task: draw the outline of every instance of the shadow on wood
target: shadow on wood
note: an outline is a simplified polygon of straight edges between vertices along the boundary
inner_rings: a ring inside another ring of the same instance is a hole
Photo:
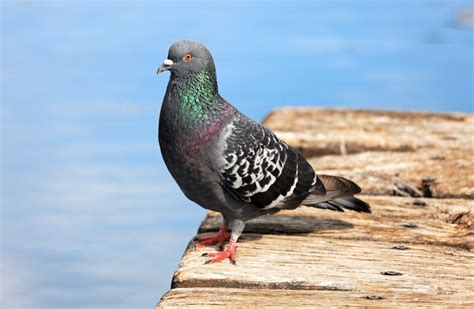
[[[351,228],[354,226],[350,223],[336,218],[318,218],[296,214],[292,215],[287,213],[288,214],[273,215],[261,217],[250,221],[246,224],[245,233],[250,233],[282,235],[300,234],[317,233],[326,230],[338,230]],[[201,233],[216,232],[223,221],[222,218],[219,214],[213,213],[203,223],[197,233]]]

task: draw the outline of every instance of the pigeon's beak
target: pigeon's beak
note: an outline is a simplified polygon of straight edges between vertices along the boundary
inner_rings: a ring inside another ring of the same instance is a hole
[[[172,60],[168,59],[165,60],[164,60],[162,65],[158,68],[157,73],[158,74],[159,74],[165,71],[170,69],[174,64],[175,63]]]

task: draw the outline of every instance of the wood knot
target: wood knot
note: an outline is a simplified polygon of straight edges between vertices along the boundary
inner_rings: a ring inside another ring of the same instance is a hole
[[[385,271],[380,273],[383,275],[390,276],[401,276],[402,274],[402,273],[395,271]]]
[[[392,249],[401,250],[406,250],[410,249],[410,248],[404,245],[396,245],[392,246]]]
[[[373,300],[380,300],[385,299],[381,296],[377,295],[369,295],[365,297],[366,299]]]

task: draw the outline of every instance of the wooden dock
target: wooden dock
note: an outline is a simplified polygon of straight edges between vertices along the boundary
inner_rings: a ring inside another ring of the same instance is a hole
[[[190,242],[173,277],[170,289],[161,299],[156,308],[249,308],[266,307],[299,308],[359,306],[368,307],[474,307],[474,138],[474,116],[463,114],[441,114],[298,108],[274,110],[264,121],[265,125],[273,130],[283,139],[300,150],[310,161],[319,173],[339,175],[355,180],[364,189],[361,198],[371,203],[373,214],[360,214],[348,211],[341,213],[305,207],[255,219],[249,222],[238,244],[237,265],[226,262],[203,265],[207,258],[201,256],[218,248],[194,249],[194,239]],[[198,231],[199,235],[216,232],[222,220],[220,214],[209,212]]]

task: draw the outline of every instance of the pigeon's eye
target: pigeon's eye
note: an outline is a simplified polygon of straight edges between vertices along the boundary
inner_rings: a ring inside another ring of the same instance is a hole
[[[183,58],[184,60],[188,62],[191,61],[193,57],[191,53],[187,53]]]

